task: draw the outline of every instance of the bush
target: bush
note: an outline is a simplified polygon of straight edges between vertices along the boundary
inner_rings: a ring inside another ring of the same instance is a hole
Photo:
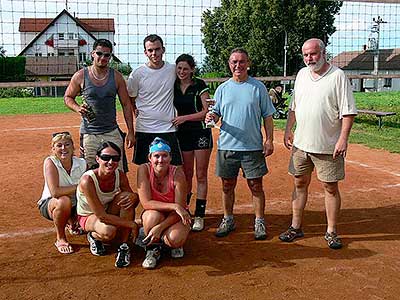
[[[26,79],[25,74],[25,70],[26,58],[21,56],[17,56],[19,57],[1,57],[0,60],[0,82],[12,82],[25,81]]]
[[[0,98],[20,98],[33,97],[34,95],[34,88],[0,88]]]

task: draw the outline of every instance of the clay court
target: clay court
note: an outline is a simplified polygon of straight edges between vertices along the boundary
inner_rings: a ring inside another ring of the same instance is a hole
[[[254,241],[253,236],[253,215],[250,195],[243,179],[239,180],[235,209],[237,230],[226,238],[217,239],[214,234],[222,213],[220,180],[214,176],[214,152],[209,173],[209,197],[205,231],[191,234],[185,248],[186,256],[182,259],[162,259],[157,269],[149,271],[140,267],[145,254],[141,248],[134,248],[131,267],[117,270],[114,266],[114,248],[106,257],[95,257],[90,254],[85,236],[68,237],[76,252],[70,255],[59,254],[54,246],[55,236],[51,223],[40,216],[36,204],[41,194],[43,185],[42,164],[50,149],[49,143],[52,131],[69,130],[77,143],[79,119],[75,113],[60,114],[0,117],[0,130],[2,138],[0,152],[2,160],[1,174],[0,255],[0,299],[263,299],[399,299],[400,285],[400,264],[399,260],[400,234],[400,155],[352,144],[348,152],[345,181],[340,184],[343,201],[339,229],[344,245],[342,250],[330,250],[324,241],[325,223],[323,192],[315,177],[311,183],[310,196],[304,220],[305,237],[290,244],[280,242],[278,236],[290,223],[290,198],[293,179],[286,173],[289,153],[282,144],[282,131],[275,131],[275,152],[268,160],[270,172],[264,180],[267,199],[266,212],[269,234],[267,241]],[[135,166],[130,164],[129,180],[135,190]]]

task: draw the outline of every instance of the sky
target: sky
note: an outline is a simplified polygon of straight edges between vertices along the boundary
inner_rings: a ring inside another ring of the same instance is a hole
[[[148,34],[153,33],[159,34],[164,40],[166,48],[166,60],[172,62],[180,53],[189,53],[195,56],[197,61],[200,65],[206,54],[201,42],[201,16],[204,11],[220,5],[220,0],[159,0],[155,1],[137,0],[78,0],[0,0],[0,46],[4,47],[8,56],[17,55],[21,50],[18,28],[20,17],[47,18],[54,18],[66,7],[71,14],[81,18],[114,18],[116,27],[115,40],[116,44],[115,51],[117,56],[124,62],[129,62],[134,67],[146,61],[143,51],[142,39]],[[380,25],[380,48],[400,48],[400,4],[388,4],[357,2],[345,2],[340,13],[336,18],[335,23],[337,30],[330,39],[329,52],[335,55],[343,51],[361,50],[364,44],[368,43],[374,18],[380,17],[387,22]]]

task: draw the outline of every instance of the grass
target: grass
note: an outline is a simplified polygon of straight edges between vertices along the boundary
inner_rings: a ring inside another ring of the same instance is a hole
[[[63,98],[59,97],[58,98],[48,97],[30,97],[26,98],[0,98],[0,115],[6,115],[29,114],[44,114],[63,113],[71,111],[64,105]],[[121,108],[119,101],[117,99],[117,109],[120,110]],[[81,102],[80,96],[77,100],[78,103],[82,103]]]
[[[371,148],[380,149],[384,149],[396,153],[400,153],[400,92],[380,92],[376,93],[354,93],[356,104],[358,109],[367,109],[371,110],[396,112],[396,115],[383,118],[383,127],[379,130],[378,123],[378,118],[372,115],[359,114],[356,118],[350,135],[350,143],[354,143],[363,144]],[[277,128],[284,129],[286,124],[285,120],[275,120],[275,125]]]
[[[350,143],[356,143],[363,144],[369,147],[379,149],[385,149],[391,152],[400,153],[400,92],[381,92],[377,93],[354,93],[358,109],[369,109],[383,111],[391,111],[396,112],[395,116],[383,117],[383,127],[379,131],[378,124],[378,119],[374,116],[361,114],[356,117],[350,137]],[[37,98],[6,98],[0,99],[0,115],[33,114],[43,114],[62,113],[70,111],[65,106],[62,98],[53,98],[39,97]],[[275,120],[275,126],[283,130],[285,126],[285,120]],[[122,108],[117,100],[119,110]]]

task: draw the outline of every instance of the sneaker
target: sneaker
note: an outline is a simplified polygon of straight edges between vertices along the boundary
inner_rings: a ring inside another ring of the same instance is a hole
[[[184,256],[184,251],[183,247],[178,247],[180,248],[175,248],[171,249],[171,257],[174,258],[183,258]]]
[[[194,220],[192,228],[193,231],[202,231],[204,228],[204,218],[200,217],[195,217]]]
[[[155,248],[147,250],[146,252],[146,256],[142,264],[142,267],[146,269],[153,269],[156,267],[157,263],[160,258],[161,254],[161,248],[159,247],[155,247]]]
[[[284,242],[292,242],[294,239],[299,238],[304,236],[304,234],[301,228],[297,229],[293,228],[295,227],[290,226],[287,230],[279,235],[279,239]]]
[[[116,267],[121,268],[129,266],[130,262],[130,250],[129,246],[125,243],[122,243],[118,249],[116,257],[115,266]]]
[[[262,222],[256,222],[255,224],[255,228],[254,232],[255,240],[265,240],[267,237],[266,228],[264,223]]]
[[[102,242],[93,238],[90,231],[89,233],[88,231],[87,238],[87,239],[89,243],[90,252],[94,255],[97,256],[103,256],[106,254],[106,250]]]
[[[223,237],[227,236],[230,232],[235,230],[235,224],[233,220],[231,221],[229,221],[225,218],[223,218],[215,234],[216,237]]]
[[[334,249],[338,249],[342,248],[342,244],[341,239],[337,236],[336,232],[328,233],[327,231],[325,235],[325,240],[327,241],[329,248]]]

